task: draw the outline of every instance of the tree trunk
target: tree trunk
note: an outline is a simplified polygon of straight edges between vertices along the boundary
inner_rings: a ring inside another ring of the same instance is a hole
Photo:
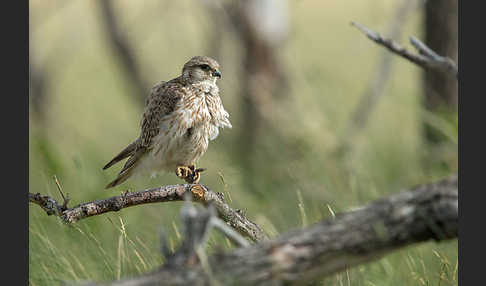
[[[458,0],[430,0],[426,2],[425,11],[425,44],[441,56],[449,57],[457,63],[458,55]],[[452,76],[443,73],[439,73],[432,71],[426,71],[424,79],[425,106],[427,110],[435,113],[444,115],[448,113],[453,113],[457,112],[458,96],[458,81]],[[425,137],[428,142],[434,144],[438,144],[446,139],[437,130],[425,123]]]

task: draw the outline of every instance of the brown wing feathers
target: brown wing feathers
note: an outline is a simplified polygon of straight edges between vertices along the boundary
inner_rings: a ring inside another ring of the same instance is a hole
[[[108,163],[103,167],[103,171],[107,169],[118,162],[134,154],[138,139],[130,144],[117,155]]]
[[[135,152],[127,161],[115,180],[114,180],[105,187],[105,189],[108,189],[122,183],[126,180],[132,175],[132,171],[136,165],[140,162],[140,158],[145,154],[146,150],[146,148],[141,147],[143,148],[138,148]]]
[[[127,161],[115,180],[106,186],[105,189],[110,188],[122,183],[130,177],[134,168],[149,149],[151,149],[153,143],[152,140],[158,135],[159,129],[160,119],[164,116],[172,113],[176,105],[182,96],[180,92],[176,91],[182,86],[178,78],[168,82],[161,82],[153,87],[151,92],[146,101],[146,106],[141,123],[141,134],[139,138],[124,149],[114,158],[102,168],[107,169],[118,162],[128,157],[130,157]]]

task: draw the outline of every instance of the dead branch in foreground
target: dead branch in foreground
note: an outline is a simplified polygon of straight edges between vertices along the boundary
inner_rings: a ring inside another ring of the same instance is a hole
[[[143,204],[176,201],[184,201],[184,194],[192,194],[192,200],[206,204],[210,204],[214,206],[220,218],[240,233],[254,241],[259,241],[267,238],[264,232],[258,225],[247,219],[241,210],[237,209],[233,209],[224,201],[224,197],[222,193],[216,193],[212,191],[207,187],[199,184],[180,184],[166,186],[134,192],[126,192],[119,196],[116,196],[101,200],[97,200],[81,204],[71,208],[67,208],[66,203],[61,204],[51,197],[39,194],[29,193],[29,202],[39,205],[48,215],[54,215],[59,216],[65,223],[72,223],[85,218],[109,212],[119,211],[124,208]]]
[[[252,246],[238,248],[228,253],[220,253],[207,257],[202,250],[202,245],[205,241],[211,226],[210,221],[211,213],[206,210],[196,211],[195,207],[183,210],[181,214],[185,229],[185,238],[180,249],[174,254],[168,257],[166,263],[160,269],[143,276],[105,284],[84,284],[88,285],[136,286],[161,285],[279,285],[300,284],[339,272],[356,265],[378,259],[386,254],[411,244],[430,240],[441,241],[458,237],[458,185],[457,174],[440,181],[422,186],[377,200],[366,206],[317,223],[309,227],[282,235],[276,239],[264,241]]]
[[[411,44],[418,50],[419,54],[414,54],[410,52],[391,39],[385,38],[378,33],[371,30],[363,25],[356,22],[350,23],[366,35],[369,39],[386,48],[390,51],[408,60],[425,69],[433,70],[439,72],[453,74],[457,79],[458,75],[458,68],[456,63],[451,59],[447,57],[443,57],[439,55],[432,50],[419,40],[413,37],[410,37]]]

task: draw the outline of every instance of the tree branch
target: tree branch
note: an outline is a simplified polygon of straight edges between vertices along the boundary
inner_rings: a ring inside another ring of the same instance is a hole
[[[458,187],[457,174],[435,183],[428,184],[380,199],[366,206],[350,212],[339,214],[335,217],[318,223],[304,229],[287,233],[273,240],[268,240],[249,247],[238,248],[228,253],[219,253],[204,259],[205,263],[199,263],[197,259],[188,260],[179,258],[184,264],[168,263],[158,270],[147,275],[101,285],[135,286],[162,285],[282,285],[303,283],[336,273],[353,266],[381,258],[386,254],[409,245],[430,240],[441,241],[458,237]],[[182,254],[180,249],[174,256]]]
[[[85,203],[69,208],[50,197],[39,194],[29,193],[29,202],[39,205],[48,215],[54,215],[59,216],[65,223],[73,223],[85,218],[109,212],[118,211],[124,208],[143,204],[176,201],[183,201],[186,193],[192,194],[192,200],[205,204],[210,204],[214,206],[220,218],[240,233],[254,241],[258,241],[267,239],[266,235],[258,225],[247,219],[241,210],[233,209],[224,201],[224,197],[222,193],[216,193],[212,191],[207,187],[199,184],[181,184],[166,186],[134,192],[126,192],[121,195]]]
[[[458,76],[458,68],[456,63],[451,58],[440,56],[429,48],[423,43],[414,37],[410,37],[411,44],[418,50],[419,54],[414,54],[410,52],[391,39],[384,38],[379,33],[375,32],[364,26],[356,22],[352,22],[352,25],[359,29],[362,32],[370,39],[380,45],[386,48],[393,53],[398,55],[414,63],[422,68],[453,75],[457,78]]]

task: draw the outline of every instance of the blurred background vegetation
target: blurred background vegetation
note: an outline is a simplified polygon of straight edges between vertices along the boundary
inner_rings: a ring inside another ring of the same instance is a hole
[[[392,57],[381,97],[369,111],[369,117],[360,131],[351,128],[353,114],[373,80],[383,75],[376,72],[387,51],[371,42],[349,23],[355,20],[385,35],[403,1],[274,1],[248,2],[181,0],[108,1],[56,0],[48,1],[30,0],[30,47],[29,190],[60,198],[52,177],[56,175],[71,198],[70,205],[116,195],[127,189],[134,191],[156,186],[182,183],[172,174],[133,180],[111,190],[102,189],[115,176],[121,166],[102,171],[102,166],[138,135],[143,102],[153,84],[179,76],[184,63],[194,55],[209,55],[220,61],[223,77],[219,84],[224,103],[234,128],[223,130],[198,165],[207,168],[201,182],[216,191],[224,193],[231,206],[243,210],[272,236],[310,224],[411,186],[432,181],[457,171],[457,85],[443,79],[434,79],[439,87],[447,85],[456,101],[430,104],[430,76],[417,66],[397,57]],[[140,206],[84,220],[68,227],[54,217],[49,217],[37,206],[29,207],[29,285],[60,285],[61,281],[111,280],[147,272],[164,263],[159,251],[159,233],[162,228],[174,250],[183,236],[179,219],[180,202]],[[316,285],[457,285],[457,245],[455,241],[438,244],[432,242],[407,248],[377,261],[320,281]],[[425,11],[442,0],[419,5],[407,12],[396,40],[406,46],[410,35],[427,40],[432,32],[426,29]],[[212,234],[208,252],[231,248],[230,243],[218,234]],[[425,41],[439,53],[457,59],[457,29],[456,50],[449,54]],[[450,43],[447,32],[441,31],[434,41]],[[457,15],[452,21],[448,26],[457,27]]]

